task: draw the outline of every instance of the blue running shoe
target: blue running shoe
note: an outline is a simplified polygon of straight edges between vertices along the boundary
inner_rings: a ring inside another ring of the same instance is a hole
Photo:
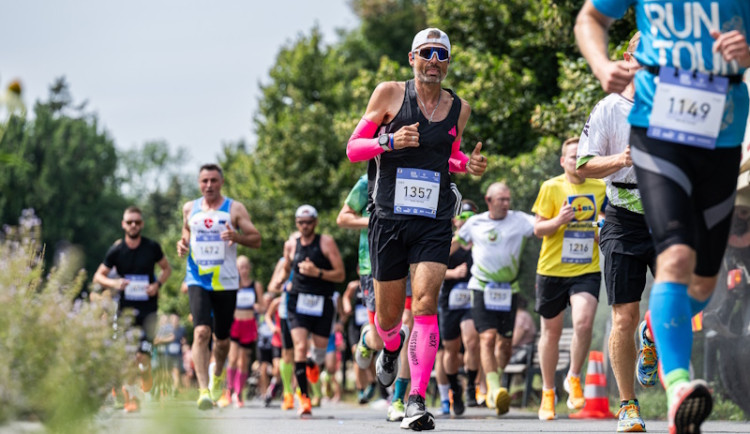
[[[646,321],[642,321],[639,326],[638,331],[638,336],[641,348],[638,358],[636,373],[637,379],[640,384],[645,387],[650,387],[655,385],[658,380],[658,359],[656,349],[654,342],[647,338],[646,334],[647,326]]]
[[[645,423],[640,414],[640,408],[637,400],[630,400],[626,403],[622,403],[618,412],[617,415],[619,419],[618,421],[617,432],[646,432]]]
[[[441,402],[441,414],[446,415],[450,415],[450,401],[448,400],[444,400],[442,401]]]

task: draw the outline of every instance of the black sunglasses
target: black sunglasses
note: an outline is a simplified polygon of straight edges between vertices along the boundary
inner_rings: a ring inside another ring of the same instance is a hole
[[[433,55],[437,55],[438,61],[443,62],[447,61],[449,58],[449,52],[446,48],[440,47],[426,47],[413,51],[416,53],[422,58],[426,60],[432,60]]]

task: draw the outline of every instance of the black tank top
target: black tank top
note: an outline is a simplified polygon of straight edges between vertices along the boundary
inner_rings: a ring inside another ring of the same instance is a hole
[[[311,244],[304,246],[301,243],[301,238],[297,238],[295,253],[292,264],[292,269],[294,272],[291,293],[302,293],[329,296],[332,296],[334,289],[334,283],[315,277],[301,275],[299,271],[298,264],[308,258],[319,268],[325,270],[331,270],[332,266],[330,262],[323,254],[320,247],[320,235],[317,233]]]
[[[380,126],[378,134],[394,133],[404,126],[419,122],[419,147],[401,149],[380,154],[368,162],[368,191],[370,198],[370,212],[382,218],[403,220],[402,219],[420,218],[417,216],[394,213],[394,199],[398,168],[421,169],[440,173],[438,203],[435,218],[441,220],[453,218],[456,198],[450,187],[449,159],[452,151],[452,144],[456,138],[458,121],[461,109],[461,101],[452,90],[446,89],[453,98],[452,106],[446,118],[442,121],[430,123],[420,110],[417,101],[414,80],[410,80],[405,83],[405,93],[402,107],[391,122]]]

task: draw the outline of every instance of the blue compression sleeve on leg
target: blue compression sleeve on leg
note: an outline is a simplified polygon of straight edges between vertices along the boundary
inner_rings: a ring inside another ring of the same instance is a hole
[[[652,331],[654,335],[658,356],[665,376],[676,369],[688,370],[692,348],[691,302],[687,292],[687,285],[673,282],[660,282],[653,285],[649,303]]]
[[[410,381],[410,379],[406,378],[397,378],[394,388],[394,395],[393,399],[401,399],[404,403],[405,394]]]

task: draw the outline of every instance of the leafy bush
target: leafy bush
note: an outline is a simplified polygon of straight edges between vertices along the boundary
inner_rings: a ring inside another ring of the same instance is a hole
[[[110,301],[89,304],[73,301],[86,280],[85,272],[79,271],[82,264],[82,255],[74,248],[69,249],[57,259],[57,264],[49,274],[45,275],[42,257],[43,253],[38,244],[41,232],[38,219],[26,210],[18,228],[6,228],[0,239],[0,304],[4,307],[0,318],[0,424],[18,418],[38,419],[54,432],[68,432],[81,431],[100,408],[104,398],[114,385],[118,384],[128,365],[132,365],[132,356],[125,353],[125,338],[114,339],[111,318],[114,307]]]

